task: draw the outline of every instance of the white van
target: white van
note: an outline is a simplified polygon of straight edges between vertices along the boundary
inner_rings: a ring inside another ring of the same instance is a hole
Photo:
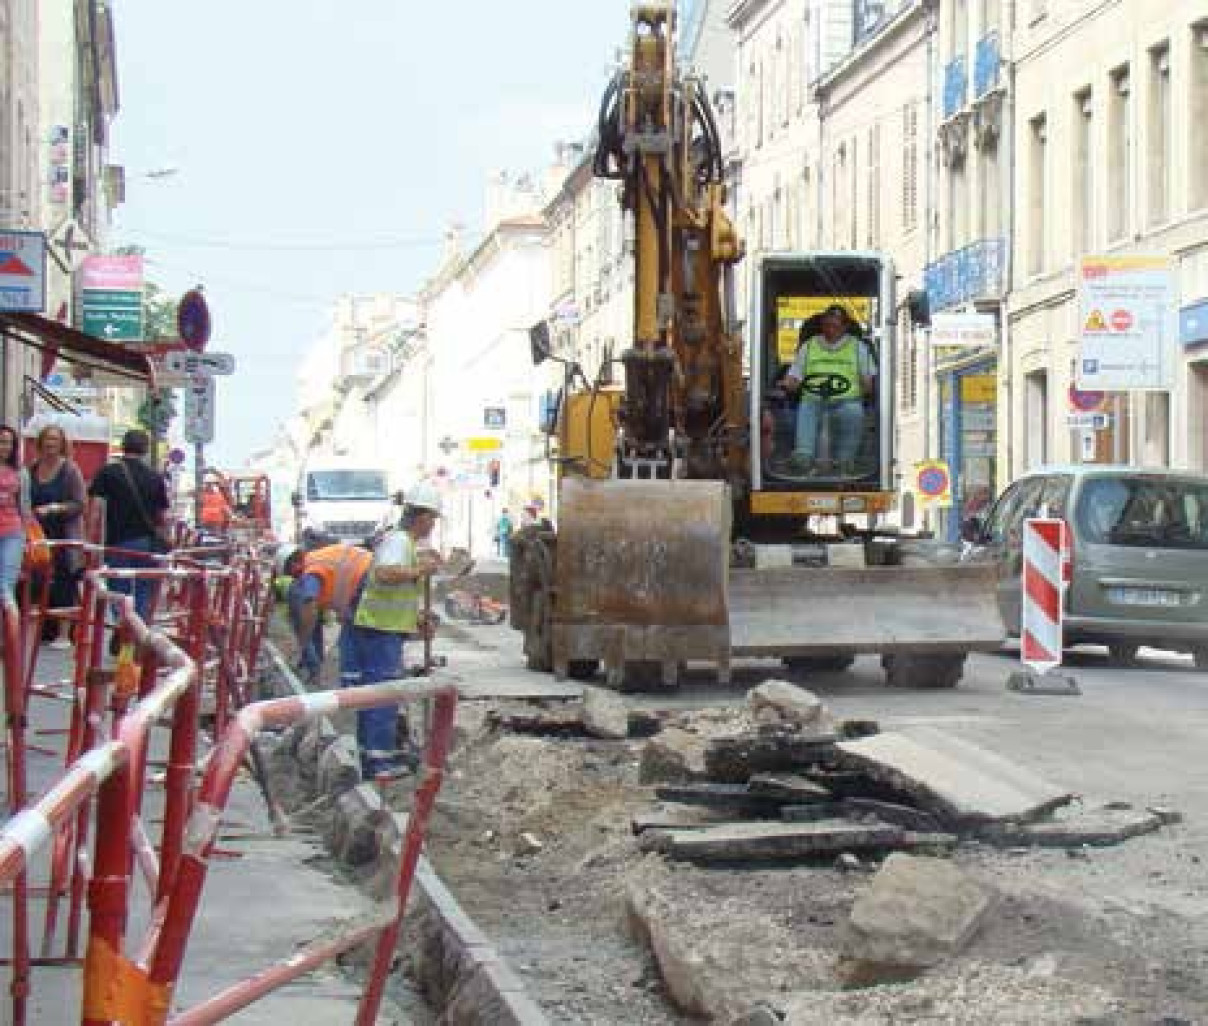
[[[297,542],[307,547],[338,542],[360,543],[373,536],[378,529],[389,523],[398,514],[386,469],[343,463],[314,463],[303,469],[294,499],[297,516]]]

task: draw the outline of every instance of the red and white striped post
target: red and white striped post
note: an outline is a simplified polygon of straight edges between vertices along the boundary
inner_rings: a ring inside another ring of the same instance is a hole
[[[1036,673],[1044,674],[1061,665],[1063,646],[1063,620],[1069,561],[1068,527],[1064,520],[1052,518],[1036,518],[1025,520],[1023,542],[1021,635],[1021,661]]]

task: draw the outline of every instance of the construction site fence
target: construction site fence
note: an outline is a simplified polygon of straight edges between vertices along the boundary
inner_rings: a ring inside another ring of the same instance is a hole
[[[50,608],[48,581],[24,583],[23,609],[7,598],[0,603],[8,818],[0,832],[0,893],[11,905],[10,1022],[22,1026],[28,1021],[34,966],[78,966],[83,1026],[214,1023],[355,947],[372,943],[375,951],[355,1022],[375,1022],[398,942],[402,916],[453,735],[457,691],[450,685],[399,682],[279,699],[257,700],[259,657],[273,602],[271,552],[229,541],[214,545],[190,530],[177,529],[173,551],[155,555],[142,553],[139,569],[110,568],[99,540],[103,512],[93,503],[85,513],[85,540],[47,543],[74,551],[83,573],[76,606]],[[392,899],[375,918],[300,950],[189,1010],[172,1010],[190,935],[202,904],[210,859],[236,775],[250,763],[276,834],[288,831],[288,820],[273,794],[257,735],[341,710],[350,711],[422,701],[431,711],[421,772],[408,821]],[[42,681],[38,668],[42,627],[51,618],[68,627],[75,642],[69,680]],[[62,753],[31,742],[29,708],[37,700],[65,710]],[[41,796],[29,795],[31,757],[62,763]],[[142,892],[149,903],[148,927],[136,943],[128,936],[134,902]],[[146,623],[137,613],[133,597],[114,589],[119,584],[154,586]],[[154,837],[145,805],[149,789],[162,782],[161,826]],[[167,750],[161,782],[150,780],[152,743]],[[33,938],[34,918],[40,919],[41,937]]]

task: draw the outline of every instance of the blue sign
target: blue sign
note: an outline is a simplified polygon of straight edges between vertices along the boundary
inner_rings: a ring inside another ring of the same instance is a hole
[[[211,321],[207,303],[200,288],[188,291],[182,298],[178,307],[177,322],[179,337],[190,349],[197,351],[203,350],[211,335]]]
[[[1208,344],[1208,299],[1203,299],[1182,308],[1179,315],[1179,335],[1181,344],[1187,347]]]

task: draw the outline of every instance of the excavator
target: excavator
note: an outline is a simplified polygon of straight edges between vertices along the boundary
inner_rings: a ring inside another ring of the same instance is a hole
[[[601,100],[594,174],[617,182],[635,266],[633,342],[622,355],[624,386],[608,386],[611,367],[589,382],[579,365],[553,351],[548,321],[529,331],[534,362],[561,362],[564,382],[550,428],[551,454],[559,471],[557,523],[526,528],[515,536],[510,561],[510,613],[531,669],[587,680],[604,668],[610,687],[676,686],[687,663],[712,663],[720,680],[728,681],[734,659],[776,657],[800,669],[843,670],[861,653],[879,653],[889,684],[912,687],[955,687],[969,652],[999,648],[1006,635],[995,600],[992,570],[938,559],[939,548],[905,536],[887,523],[896,492],[894,335],[899,319],[927,320],[925,293],[911,293],[899,305],[892,261],[877,251],[780,252],[763,255],[751,272],[745,338],[736,307],[736,272],[745,250],[727,210],[727,186],[721,139],[702,81],[678,66],[673,1],[635,2],[627,58]],[[828,320],[858,356],[859,376],[799,352]],[[811,416],[804,443],[799,418]]]

